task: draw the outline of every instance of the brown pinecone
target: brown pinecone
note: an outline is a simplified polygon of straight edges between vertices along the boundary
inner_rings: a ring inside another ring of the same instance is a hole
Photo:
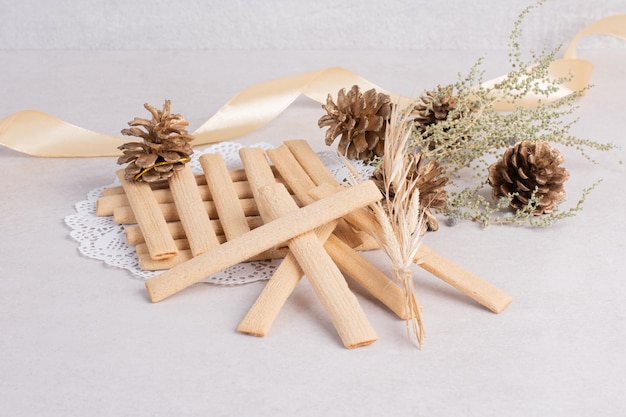
[[[456,99],[453,94],[453,86],[438,86],[436,90],[432,91],[428,91],[420,97],[419,101],[414,108],[414,120],[422,126],[427,126],[447,119],[449,113],[456,108]]]
[[[123,151],[123,155],[118,158],[118,164],[129,163],[125,170],[125,176],[126,180],[153,182],[169,178],[175,171],[183,168],[193,151],[189,143],[193,138],[186,130],[188,123],[180,114],[170,114],[171,100],[166,100],[162,111],[146,103],[144,107],[152,114],[151,120],[136,118],[127,124],[132,127],[121,130],[124,135],[142,138],[144,142],[129,142],[117,148]]]
[[[520,210],[526,207],[533,194],[540,201],[533,211],[533,215],[539,215],[553,212],[554,208],[565,197],[564,183],[569,177],[569,172],[563,167],[559,166],[564,159],[561,153],[556,149],[551,147],[549,143],[544,141],[522,141],[507,149],[501,159],[489,167],[489,182],[492,187],[492,196],[494,200],[516,193],[510,204],[513,209]]]
[[[447,191],[443,188],[449,183],[449,178],[443,175],[444,171],[437,160],[431,160],[427,162],[421,153],[414,154],[408,154],[405,156],[408,166],[412,167],[407,179],[411,181],[417,178],[416,187],[419,191],[420,205],[427,230],[432,231],[438,230],[438,220],[429,209],[444,209],[446,206]],[[384,171],[381,163],[374,171],[371,178],[377,185],[384,195],[386,191],[384,185]],[[395,196],[395,190],[390,188],[388,198],[393,199]]]
[[[428,127],[437,123],[448,120],[449,114],[457,109],[457,99],[453,92],[453,85],[446,86],[438,86],[436,90],[432,91],[428,91],[420,97],[412,113],[414,121],[416,125],[416,129],[421,135],[429,136],[425,133]],[[439,144],[432,141],[431,140],[428,145],[431,150]],[[465,141],[470,138],[463,134],[459,141]],[[447,144],[452,145],[453,143],[448,141],[452,138],[444,138]]]
[[[362,93],[356,84],[347,93],[344,88],[338,92],[337,104],[334,103],[330,93],[327,99],[327,104],[322,106],[329,113],[321,117],[318,122],[319,128],[328,127],[325,136],[325,145],[331,145],[337,137],[342,135],[338,146],[339,152],[348,158],[368,161],[383,155],[385,130],[391,115],[392,105],[390,97],[386,94],[379,93],[372,89]]]

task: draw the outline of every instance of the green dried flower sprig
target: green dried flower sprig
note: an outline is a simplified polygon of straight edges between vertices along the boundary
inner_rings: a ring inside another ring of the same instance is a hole
[[[459,191],[452,191],[448,193],[447,207],[440,212],[447,216],[446,225],[455,226],[459,220],[467,220],[476,222],[485,227],[491,224],[499,224],[528,225],[538,227],[550,226],[560,220],[574,216],[583,209],[583,204],[587,197],[602,180],[598,181],[583,190],[579,199],[575,205],[565,210],[560,210],[557,206],[553,212],[539,216],[534,215],[534,211],[539,205],[541,198],[534,189],[527,204],[520,209],[510,209],[511,202],[518,194],[513,193],[494,202],[484,194],[489,183],[484,182],[475,187],[467,187]]]
[[[480,69],[483,59],[479,59],[470,69],[468,74],[449,86],[438,87],[438,91],[447,91],[455,105],[442,120],[425,126],[418,123],[413,131],[412,144],[423,153],[426,158],[436,159],[446,170],[447,175],[454,180],[448,188],[447,209],[440,211],[452,218],[448,224],[454,224],[460,219],[476,221],[483,225],[511,223],[545,226],[573,215],[582,208],[582,204],[587,196],[596,186],[597,182],[583,191],[578,203],[568,210],[560,211],[556,206],[553,212],[540,217],[532,216],[540,213],[537,208],[543,196],[534,194],[527,204],[514,211],[509,210],[510,204],[517,196],[514,192],[499,201],[491,202],[484,195],[489,186],[485,179],[489,166],[515,142],[545,142],[575,149],[592,163],[597,162],[589,155],[589,150],[608,152],[619,148],[615,145],[576,137],[569,132],[577,120],[571,116],[577,110],[576,101],[586,91],[579,91],[554,101],[539,101],[537,106],[529,108],[517,106],[511,111],[503,112],[496,109],[496,102],[503,99],[513,104],[529,93],[546,99],[559,90],[559,85],[570,80],[568,78],[552,79],[549,75],[549,68],[558,50],[530,54],[529,62],[522,60],[520,42],[522,21],[531,10],[544,2],[540,1],[524,10],[516,20],[510,39],[510,49],[509,58],[512,70],[501,80],[491,86],[483,85],[483,73]],[[462,179],[481,179],[480,185],[462,187],[458,182]],[[436,111],[431,101],[421,111]]]

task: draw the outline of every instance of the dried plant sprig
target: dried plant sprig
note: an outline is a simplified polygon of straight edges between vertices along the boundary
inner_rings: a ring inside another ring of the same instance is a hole
[[[381,227],[382,235],[377,238],[382,249],[391,260],[393,278],[403,287],[406,298],[406,304],[412,316],[407,322],[407,334],[416,341],[419,347],[423,344],[424,330],[420,307],[415,296],[413,280],[414,263],[420,246],[424,228],[423,212],[420,207],[420,196],[417,184],[420,176],[414,176],[416,159],[405,158],[409,150],[412,125],[407,111],[394,106],[389,124],[385,132],[385,149],[382,163],[384,198],[371,207]]]
[[[431,210],[441,209],[445,208],[447,192],[445,188],[449,181],[439,164],[437,160],[432,160],[426,161],[421,151],[413,153],[406,153],[404,164],[411,169],[407,174],[407,180],[416,179],[414,186],[417,188],[420,194],[420,205],[424,218],[424,227],[429,231],[434,231],[438,230],[438,220]],[[380,160],[373,172],[370,179],[376,183],[383,194],[391,199],[395,197],[395,189],[392,182],[390,190],[386,190],[384,184],[384,171],[383,160]]]
[[[459,76],[457,82],[446,87],[449,94],[453,95],[455,107],[450,111],[445,119],[413,131],[412,144],[422,151],[427,158],[435,159],[446,169],[447,175],[458,180],[483,179],[487,176],[488,168],[512,143],[524,141],[543,142],[573,148],[590,161],[596,163],[588,151],[610,152],[620,148],[613,143],[603,143],[577,137],[570,132],[577,119],[571,116],[578,108],[576,102],[586,91],[578,91],[554,101],[545,100],[559,90],[561,84],[568,81],[569,77],[555,79],[550,76],[549,68],[556,56],[557,50],[544,50],[539,53],[530,52],[528,62],[523,59],[520,43],[522,22],[532,10],[545,2],[540,1],[523,10],[515,22],[510,38],[509,60],[512,68],[508,74],[493,85],[487,85],[483,82],[482,59],[478,60],[465,77]],[[487,185],[485,181],[477,188],[470,187],[449,193],[444,212],[459,219],[472,219],[483,224],[502,223],[497,206],[486,201],[481,188]],[[514,103],[528,93],[540,98],[538,105],[531,108],[518,106],[507,112],[498,111],[495,106],[498,99]],[[559,219],[572,216],[577,211],[575,207],[563,213],[553,212],[546,221],[532,221],[527,224],[550,224]],[[528,207],[522,207],[514,216],[517,221],[525,218],[525,211],[532,205],[529,201]],[[593,186],[584,191],[578,206],[586,197]],[[449,189],[459,188],[459,183],[453,181]],[[474,214],[461,216],[461,212]]]
[[[511,201],[516,197],[516,193],[505,196],[494,202],[487,197],[487,183],[482,183],[475,187],[467,187],[459,191],[450,191],[448,199],[449,203],[446,209],[442,210],[443,215],[448,216],[447,225],[452,226],[457,224],[458,220],[467,220],[479,223],[484,227],[493,224],[529,225],[536,227],[549,227],[558,221],[575,216],[581,210],[587,196],[603,181],[599,180],[590,186],[582,190],[581,195],[575,205],[565,210],[556,207],[552,213],[536,216],[534,214],[541,200],[541,196],[535,188],[526,205],[516,210],[510,208]]]

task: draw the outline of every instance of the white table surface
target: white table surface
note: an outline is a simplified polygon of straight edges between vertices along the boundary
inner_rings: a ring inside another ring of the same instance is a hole
[[[567,184],[571,205],[583,188],[603,178],[578,215],[546,229],[489,226],[486,230],[467,222],[426,235],[424,243],[513,295],[513,304],[499,316],[488,311],[420,269],[415,274],[417,297],[423,306],[427,340],[421,352],[407,341],[404,324],[369,298],[358,296],[380,339],[369,347],[345,350],[306,280],[297,287],[265,339],[238,334],[235,328],[262,288],[263,282],[233,288],[198,284],[163,302],[151,305],[141,282],[125,272],[81,256],[63,220],[92,188],[109,184],[117,167],[113,158],[71,159],[32,158],[0,147],[0,404],[1,416],[321,416],[626,416],[626,404],[622,397],[626,371],[625,242],[626,173],[616,160],[626,158],[624,150],[611,154],[593,153],[599,163],[593,166],[571,150],[563,149],[571,178]],[[451,82],[485,51],[364,51],[72,52],[2,51],[0,117],[32,107],[91,130],[116,135],[134,116],[144,116],[143,102],[159,105],[167,98],[195,129],[237,92],[256,82],[332,66],[343,66],[392,91],[411,96],[440,83]],[[624,144],[625,51],[581,51],[581,55],[597,64],[592,81],[596,85],[580,103],[580,120],[572,132],[578,136]],[[307,138],[315,150],[324,150],[323,131],[315,123],[324,110],[304,97],[267,126],[236,141],[247,144]],[[487,78],[506,72],[506,50],[487,53]],[[385,258],[374,254],[371,258],[384,269]]]

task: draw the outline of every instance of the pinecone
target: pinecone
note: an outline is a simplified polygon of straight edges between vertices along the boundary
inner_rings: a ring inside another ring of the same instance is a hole
[[[127,124],[132,127],[121,130],[124,135],[142,138],[144,142],[129,142],[117,148],[123,151],[123,155],[118,158],[118,164],[129,163],[125,170],[125,179],[131,181],[140,181],[153,182],[169,178],[175,171],[183,168],[193,151],[189,143],[193,138],[186,130],[188,123],[180,114],[170,114],[170,100],[166,100],[162,111],[146,103],[144,106],[152,115],[151,120],[136,118]]]
[[[449,178],[444,176],[444,171],[437,160],[431,160],[427,162],[421,153],[405,155],[406,163],[412,168],[408,176],[408,180],[411,181],[417,178],[417,182],[415,186],[419,191],[420,201],[420,207],[423,214],[426,227],[428,231],[434,231],[438,230],[438,220],[429,209],[444,209],[446,206],[447,191],[443,188],[449,183]],[[381,163],[374,171],[371,178],[377,185],[384,195],[386,191],[384,185],[384,171]],[[390,188],[388,198],[393,199],[395,196],[395,190]]]
[[[436,91],[428,91],[420,97],[419,102],[415,105],[414,120],[422,126],[427,126],[447,119],[449,113],[456,108],[456,99],[453,95],[453,86],[449,85],[450,86],[438,86]]]
[[[509,206],[517,210],[524,209],[533,195],[539,200],[538,204],[533,210],[533,215],[539,215],[553,212],[554,208],[565,197],[564,183],[569,177],[569,172],[563,167],[559,166],[564,159],[561,153],[556,149],[551,147],[549,143],[544,141],[522,141],[507,149],[501,159],[489,167],[489,182],[492,187],[492,196],[494,200],[516,193]]]
[[[412,113],[414,121],[416,125],[416,130],[427,138],[428,134],[425,133],[428,127],[437,123],[448,120],[449,114],[457,109],[457,99],[453,92],[453,85],[446,86],[438,86],[436,90],[427,92],[421,96]],[[445,138],[445,142],[449,145],[457,145],[457,142],[463,142],[470,139],[464,134],[463,136],[452,142],[450,138]],[[433,141],[427,142],[430,149],[435,148],[438,144]],[[457,115],[456,118],[461,117]]]
[[[327,99],[327,104],[322,106],[329,113],[321,117],[318,122],[319,127],[328,127],[325,136],[325,145],[331,145],[337,137],[342,135],[337,150],[350,159],[359,159],[365,161],[369,161],[382,155],[384,151],[384,142],[385,130],[391,115],[392,105],[390,97],[386,94],[378,93],[374,88],[361,94],[359,86],[355,85],[347,93],[344,88],[338,92],[337,104],[334,103],[330,93]]]

